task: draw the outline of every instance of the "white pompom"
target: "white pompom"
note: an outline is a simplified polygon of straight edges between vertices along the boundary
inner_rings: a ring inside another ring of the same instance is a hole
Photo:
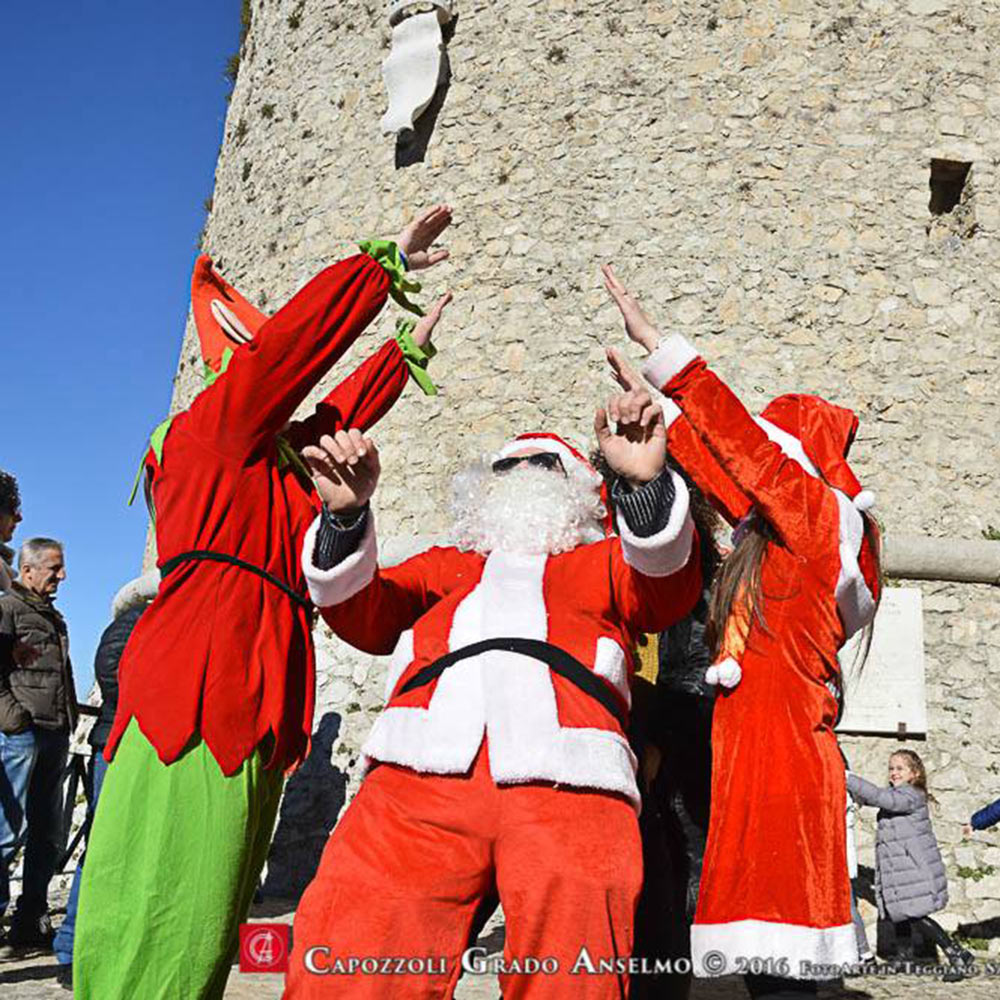
[[[866,490],[862,490],[852,501],[854,507],[860,511],[866,511],[874,507],[876,500],[875,495],[872,491]]]
[[[715,685],[720,685],[725,688],[733,688],[740,682],[742,675],[742,669],[737,661],[730,657],[718,663],[711,665],[706,672],[705,679],[708,684]]]

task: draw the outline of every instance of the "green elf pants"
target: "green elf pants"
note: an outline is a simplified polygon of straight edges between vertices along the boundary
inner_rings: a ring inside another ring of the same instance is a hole
[[[245,919],[269,848],[283,783],[281,771],[265,770],[258,751],[231,777],[225,777],[206,746],[199,741],[170,765],[164,765],[133,720],[122,739],[106,776],[89,841],[83,873],[74,954],[74,996],[79,1000],[215,1000],[222,997],[238,944],[238,926]]]

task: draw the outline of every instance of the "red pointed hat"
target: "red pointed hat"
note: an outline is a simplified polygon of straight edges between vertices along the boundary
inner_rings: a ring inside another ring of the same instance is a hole
[[[865,491],[846,462],[860,422],[851,410],[832,404],[816,395],[788,394],[776,398],[763,410],[759,421],[769,437],[813,475],[821,474],[828,484],[848,498],[840,505],[840,539],[841,571],[837,585],[837,602],[849,637],[873,619],[880,587],[876,556],[859,513],[872,507],[875,499],[872,493]]]
[[[847,463],[847,457],[859,426],[858,417],[850,410],[831,403],[817,396],[801,394],[786,394],[771,401],[761,414],[761,418],[798,440],[808,458],[829,484],[853,499],[863,491],[861,485]]]
[[[212,373],[218,374],[222,371],[225,354],[252,340],[269,317],[253,306],[214,269],[211,259],[203,254],[197,258],[192,277],[191,298],[195,324],[199,338],[203,360]]]

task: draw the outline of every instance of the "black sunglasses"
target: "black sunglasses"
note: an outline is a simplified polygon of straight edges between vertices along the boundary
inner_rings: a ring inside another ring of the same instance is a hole
[[[499,474],[509,471],[521,463],[527,463],[551,471],[558,469],[565,475],[565,470],[559,454],[550,452],[542,452],[524,456],[513,456],[500,459],[491,464],[493,472]]]

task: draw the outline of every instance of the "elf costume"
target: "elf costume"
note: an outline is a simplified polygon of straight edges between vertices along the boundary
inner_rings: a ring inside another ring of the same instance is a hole
[[[316,526],[306,538],[303,557],[312,597],[335,632],[357,649],[391,655],[386,704],[362,751],[370,773],[328,842],[317,876],[299,904],[286,997],[423,998],[451,996],[460,971],[459,961],[482,898],[498,890],[507,921],[505,962],[555,958],[558,974],[524,975],[515,968],[499,977],[506,1000],[540,997],[611,998],[627,988],[627,968],[572,976],[583,946],[594,962],[628,960],[635,906],[642,877],[635,761],[626,737],[634,647],[639,632],[657,631],[688,613],[700,592],[700,569],[685,485],[669,470],[633,494],[615,495],[621,534],[550,555],[496,549],[486,554],[449,547],[432,548],[391,569],[378,569],[373,515],[366,513],[362,535],[328,569],[316,564]],[[323,975],[349,956],[396,956],[438,956],[438,966],[419,975]],[[553,435],[524,435],[501,450],[498,460],[532,447],[558,455],[568,474],[587,477],[588,489],[599,490],[601,479],[575,449]]]
[[[396,244],[372,242],[365,252],[324,270],[270,319],[257,311],[215,272],[208,257],[198,258],[192,284],[192,305],[210,386],[187,409],[156,429],[144,464],[163,579],[157,596],[135,629],[120,664],[120,701],[106,751],[110,767],[92,830],[83,875],[74,962],[75,994],[88,1000],[119,998],[190,1000],[221,997],[244,919],[270,844],[284,772],[302,762],[309,746],[314,700],[313,613],[299,559],[303,536],[320,505],[297,449],[345,426],[368,428],[390,409],[406,384],[409,368],[427,365],[406,332],[387,344],[327,396],[306,420],[288,423],[297,407],[378,313],[390,293],[399,298],[406,285]]]
[[[854,413],[813,396],[789,395],[774,400],[756,422],[683,337],[667,336],[643,366],[646,378],[674,401],[669,445],[693,478],[733,522],[755,508],[780,538],[769,544],[760,569],[766,627],[737,605],[726,630],[724,659],[710,669],[710,678],[729,688],[715,705],[712,734],[713,768],[710,828],[691,947],[696,976],[760,970],[788,978],[814,978],[803,963],[836,964],[858,961],[851,919],[844,818],[845,774],[834,731],[841,680],[837,654],[847,638],[873,619],[878,591],[876,561],[860,515],[871,503],[845,461],[859,423]],[[758,959],[764,966],[739,968],[740,959]]]

